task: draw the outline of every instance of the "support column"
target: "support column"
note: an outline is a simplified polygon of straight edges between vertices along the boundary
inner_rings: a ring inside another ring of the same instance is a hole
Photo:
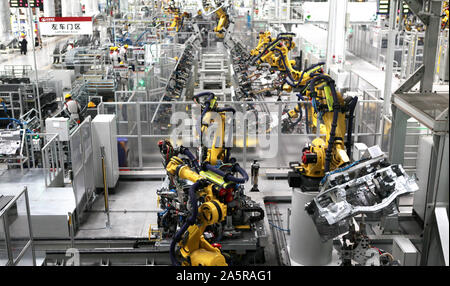
[[[44,16],[47,17],[55,17],[55,0],[44,0],[43,5],[44,3]]]
[[[72,2],[72,15],[75,16],[82,16],[81,2],[74,0],[76,1],[69,1]]]
[[[329,12],[328,27],[326,68],[329,69],[331,65],[338,64],[342,67],[345,61],[346,46],[347,16],[347,10],[348,0],[329,0]]]
[[[405,144],[407,129],[407,120],[411,117],[405,113],[394,105],[392,105],[392,124],[390,132],[391,132],[389,148],[389,161],[393,164],[404,164],[404,156]]]
[[[85,11],[84,16],[91,16],[92,14],[92,5],[91,0],[85,0],[80,4],[84,5],[83,4],[85,5]]]
[[[441,19],[440,17],[442,1],[429,0],[425,8],[425,13],[430,13],[429,22],[426,28],[424,43],[424,55],[423,60],[425,68],[425,72],[420,85],[420,92],[432,92],[432,90],[434,79],[436,67],[436,57],[438,46],[438,40],[440,32],[440,27]]]
[[[70,0],[61,0],[61,13],[62,17],[71,17],[73,15],[72,12],[72,1]]]
[[[9,1],[0,1],[0,39],[3,39],[8,40],[11,36],[11,19],[10,14]]]
[[[97,0],[90,0],[91,2],[91,7],[93,16],[94,15],[99,13],[99,7],[98,9],[99,1]]]
[[[395,40],[397,32],[395,28],[396,26],[396,22],[398,6],[398,0],[391,0],[390,3],[389,26],[388,38],[387,51],[385,73],[385,81],[383,98],[384,98],[383,114],[389,117],[392,113],[391,108],[392,83],[393,73],[393,66],[395,46]]]
[[[125,13],[128,11],[128,0],[118,0],[120,1],[119,5],[120,3],[120,12]]]

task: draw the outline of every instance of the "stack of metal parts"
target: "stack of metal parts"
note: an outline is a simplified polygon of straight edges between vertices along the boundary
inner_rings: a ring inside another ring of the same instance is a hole
[[[254,65],[251,63],[252,57],[243,44],[232,39],[232,42],[230,51],[231,61],[233,65],[234,77],[237,83],[238,87],[236,90],[236,100],[254,101],[253,100],[263,101],[265,96],[279,95],[278,91],[283,84],[283,79],[279,77],[279,73],[269,67],[271,66],[267,64]]]
[[[11,131],[7,130],[0,130],[0,158],[2,157],[6,157],[15,156],[19,154],[22,144],[21,146],[21,141],[22,137],[21,134],[22,130],[15,130]]]
[[[39,101],[42,115],[44,119],[50,116],[58,108],[57,97],[55,89],[50,87],[44,86],[44,83],[39,83],[39,89],[37,91],[35,85],[29,83],[31,79],[27,78],[10,78],[7,81],[4,77],[1,85],[0,83],[0,98],[2,98],[8,111],[8,116],[12,118],[18,119],[25,114],[33,109],[37,110],[39,108],[37,98],[37,92],[39,93]],[[11,82],[18,82],[16,83],[9,83]]]
[[[182,97],[182,94],[187,82],[190,77],[193,64],[194,56],[194,46],[190,43],[188,43],[185,48],[174,69],[170,77],[166,86],[166,91],[165,96],[167,101],[178,100]]]
[[[406,194],[416,192],[418,188],[415,178],[408,176],[402,166],[395,164],[391,165],[384,155],[372,156],[366,154],[361,160],[354,163],[345,168],[331,172],[323,179],[319,188],[319,193],[310,203],[306,204],[305,209],[312,218],[323,241],[329,240],[349,231],[349,227],[351,218],[357,215],[362,214],[373,220],[392,215],[396,215],[398,211],[397,198]]]
[[[192,35],[186,43],[184,48],[166,84],[165,91],[160,100],[160,103],[155,108],[151,122],[152,124],[156,123],[155,128],[166,130],[168,128],[168,124],[173,111],[172,109],[172,105],[168,104],[162,104],[163,102],[180,101],[185,101],[189,88],[191,88],[193,93],[193,82],[192,71],[194,63],[195,53],[198,48],[195,43],[200,40],[198,35]]]

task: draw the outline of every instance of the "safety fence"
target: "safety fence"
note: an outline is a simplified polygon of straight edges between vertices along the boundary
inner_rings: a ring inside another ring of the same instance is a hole
[[[386,67],[386,59],[388,51],[388,30],[374,26],[356,25],[352,25],[348,43],[348,50],[357,56],[362,58],[380,68]],[[423,64],[424,48],[425,32],[413,29],[409,31],[398,32],[395,37],[394,58],[393,63],[394,67],[394,71],[400,78],[404,80],[408,78]],[[436,56],[436,71],[435,84],[441,80],[448,79],[448,71],[446,71],[445,64],[448,60],[448,29],[440,33],[438,40],[438,50]]]
[[[244,119],[235,117],[234,122],[227,122],[227,126],[234,126],[232,138],[233,145],[232,153],[245,166],[249,166],[254,159],[260,161],[262,168],[287,168],[290,161],[299,161],[302,147],[320,134],[307,132],[306,125],[306,115],[291,128],[287,128],[277,122],[282,122],[282,116],[287,110],[291,109],[300,102],[294,101],[286,102],[240,102],[228,101],[219,103],[219,105],[232,107],[243,115]],[[198,109],[198,105],[191,102],[130,102],[114,103],[104,102],[98,106],[99,114],[117,114],[117,122],[118,138],[125,143],[126,165],[119,166],[121,169],[134,170],[157,169],[161,168],[159,149],[157,145],[158,140],[169,139],[174,129],[182,125],[171,117],[176,113],[184,118],[184,123],[194,124],[199,121],[198,114],[192,111]],[[369,94],[364,94],[360,99],[355,110],[353,141],[365,143],[369,147],[376,144],[381,145],[383,134],[383,119],[380,112],[375,112],[382,109],[383,100],[371,99]],[[267,117],[271,117],[270,122],[272,126],[260,124],[259,128],[266,126],[265,132],[254,130],[255,122],[259,122]],[[177,138],[189,144],[193,139],[193,128]],[[258,136],[270,130],[265,139]],[[261,142],[269,139],[269,144],[264,146]],[[305,106],[310,106],[311,102],[301,102]],[[268,110],[268,112],[259,113],[254,110]],[[263,104],[265,108],[258,106]]]
[[[60,142],[57,134],[53,135],[47,134],[48,135],[42,134],[38,136],[51,137],[44,146],[41,151],[42,155],[42,167],[44,171],[45,185],[47,187],[60,187],[64,185],[64,159],[62,151],[62,142]],[[35,162],[34,157],[34,152],[31,152],[32,156],[32,161]],[[30,135],[32,141],[35,135]]]
[[[77,220],[79,221],[83,212],[88,206],[95,191],[93,151],[91,125],[91,118],[89,115],[70,135],[69,139],[71,156],[72,170],[72,185],[76,201],[77,215],[78,213]]]
[[[20,193],[14,196],[2,196],[2,203],[7,203],[0,210],[0,266],[36,266],[36,262],[31,223],[29,199],[27,188],[25,187]]]

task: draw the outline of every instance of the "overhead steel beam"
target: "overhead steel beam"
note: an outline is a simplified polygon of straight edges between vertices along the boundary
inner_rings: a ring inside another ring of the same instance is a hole
[[[422,65],[404,82],[394,93],[394,94],[398,94],[407,92],[411,90],[423,77],[425,71],[425,67],[426,66]]]
[[[440,33],[440,26],[441,20],[440,16],[442,4],[442,0],[428,0],[427,5],[425,4],[426,12],[429,16],[429,20],[426,29],[424,43],[424,53],[423,60],[425,67],[424,74],[421,83],[420,92],[432,92],[433,85],[436,68],[436,56],[438,49],[438,41]]]
[[[411,11],[426,25],[428,25],[428,16],[423,13],[423,0],[404,0],[408,5]]]
[[[384,98],[383,110],[383,114],[389,116],[392,114],[391,105],[392,88],[393,68],[394,57],[395,47],[395,41],[397,33],[396,28],[397,25],[396,22],[399,0],[390,0],[389,24],[388,39],[386,61],[384,90],[383,98]]]

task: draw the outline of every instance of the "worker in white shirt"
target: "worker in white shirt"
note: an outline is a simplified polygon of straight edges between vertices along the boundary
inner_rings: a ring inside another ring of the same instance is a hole
[[[124,70],[120,70],[119,75],[119,82],[120,90],[127,91],[128,91],[128,76],[129,70],[127,69],[122,69]],[[126,66],[124,62],[123,61],[119,64],[121,68],[125,68]]]
[[[70,115],[70,119],[74,120],[77,124],[80,124],[81,122],[80,118],[81,119],[79,114],[81,110],[81,108],[78,102],[72,99],[72,98],[71,94],[66,94],[65,97],[64,109],[68,111]]]
[[[121,61],[127,62],[127,52],[128,46],[126,43],[124,46],[120,47],[119,56]]]
[[[110,47],[110,58],[111,62],[113,65],[117,65],[119,62],[119,54],[118,47]]]
[[[65,49],[68,51],[74,48],[74,44],[71,40],[68,44],[67,48]]]

